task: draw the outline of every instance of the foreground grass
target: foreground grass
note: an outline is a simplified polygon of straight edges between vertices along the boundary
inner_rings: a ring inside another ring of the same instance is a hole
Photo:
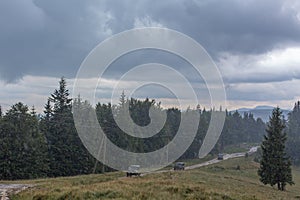
[[[25,183],[35,184],[36,186],[11,197],[11,199],[19,200],[20,199],[30,200],[75,199],[176,199],[224,199],[228,200],[235,199],[239,200],[264,199],[300,199],[300,173],[299,169],[293,169],[295,186],[287,187],[287,191],[283,192],[278,191],[274,188],[261,184],[257,175],[258,164],[253,162],[251,158],[238,158],[229,160],[213,165],[189,171],[171,172],[156,174],[151,174],[143,177],[129,178],[124,177],[125,174],[120,172],[101,175],[90,175],[65,178],[45,179],[29,181],[21,181]],[[236,170],[239,164],[240,170]]]

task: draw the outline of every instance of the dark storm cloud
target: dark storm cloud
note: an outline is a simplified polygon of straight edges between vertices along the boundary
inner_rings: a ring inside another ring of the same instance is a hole
[[[144,1],[131,1],[127,0],[113,1],[88,1],[70,0],[66,1],[52,0],[21,1],[11,0],[2,0],[0,4],[0,77],[7,81],[13,81],[27,74],[38,75],[74,77],[81,62],[92,48],[111,34],[117,33],[134,27],[137,20],[147,18],[166,27],[180,31],[192,37],[202,44],[216,61],[220,52],[229,52],[237,54],[260,54],[279,46],[293,45],[300,42],[300,28],[297,9],[293,8],[293,1],[288,2],[275,0],[263,1],[254,0],[248,1],[231,0],[227,1],[190,1],[186,0]]]
[[[154,1],[141,1],[137,3],[126,1],[108,1],[113,13],[117,20],[112,21],[111,24],[114,30],[120,31],[129,26],[133,22],[135,17],[142,17],[149,16],[154,20],[161,23],[166,26],[180,31],[194,38],[199,42],[213,54],[219,51],[229,51],[247,53],[260,53],[270,49],[281,43],[292,42],[300,42],[300,24],[297,15],[297,9],[293,9],[292,6],[284,1],[273,0],[265,1],[240,1],[236,0],[226,1],[219,1],[215,0],[209,1]]]
[[[8,81],[12,81],[27,74],[40,75],[61,76],[65,75],[70,77],[74,76],[81,62],[90,50],[107,35],[105,26],[106,14],[100,10],[96,12],[90,5],[81,1],[18,1],[0,1],[0,21],[1,25],[0,40],[0,76]]]

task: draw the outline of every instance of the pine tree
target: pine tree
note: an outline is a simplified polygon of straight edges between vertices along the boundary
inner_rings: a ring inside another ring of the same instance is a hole
[[[43,134],[38,130],[38,121],[36,115],[31,114],[27,106],[19,102],[11,107],[1,121],[0,138],[0,179],[27,179],[32,178],[45,177],[48,171],[47,152],[46,142]]]
[[[47,104],[45,105],[45,109],[44,113],[46,114],[45,119],[45,124],[49,126],[46,134],[47,138],[49,151],[50,161],[50,176],[74,175],[73,170],[71,158],[72,149],[71,148],[71,136],[73,129],[72,123],[71,104],[71,99],[68,97],[69,93],[66,87],[66,81],[64,77],[62,77],[59,83],[59,89],[55,89],[54,93],[50,95],[52,96],[48,100]],[[54,104],[52,110],[49,100]]]
[[[50,131],[51,123],[51,118],[53,114],[52,107],[50,101],[51,103],[50,97],[44,107],[44,112],[45,116],[42,119],[40,124],[41,126],[40,128],[46,133]]]
[[[299,158],[300,152],[300,101],[296,102],[292,111],[292,112],[289,113],[288,120],[288,134],[287,149],[288,153],[291,157],[294,164],[299,165],[300,165],[300,156]]]
[[[31,115],[36,117],[36,113],[35,106],[33,105],[30,112]]]
[[[50,100],[53,104],[53,110],[49,100],[45,107],[45,117],[48,121],[50,126],[47,130],[47,137],[50,160],[50,171],[49,176],[69,176],[74,175],[91,173],[93,168],[95,161],[90,155],[83,145],[77,133],[74,122],[72,111],[72,100],[69,96],[69,92],[67,89],[66,79],[62,77],[59,83],[59,89],[56,89],[53,94],[51,94]]]
[[[70,108],[72,99],[70,98],[69,97],[69,90],[65,87],[67,87],[66,83],[66,79],[63,77],[62,77],[59,83],[59,87],[58,91],[56,88],[53,94],[51,94],[51,98],[50,99],[54,104],[54,112],[57,113],[61,112],[66,109]]]
[[[260,177],[260,181],[265,184],[269,184],[272,186],[277,185],[278,190],[285,190],[285,186],[288,184],[292,185],[294,183],[292,179],[291,167],[291,163],[290,158],[286,155],[285,143],[287,139],[287,135],[284,131],[285,127],[285,123],[281,112],[279,106],[273,110],[273,111],[266,129],[267,134],[265,136],[261,146],[262,150],[262,158],[260,162],[260,169],[257,171]]]
[[[120,100],[119,106],[120,105],[121,107],[125,107],[124,106],[126,102],[126,96],[124,90],[123,90],[119,100]]]

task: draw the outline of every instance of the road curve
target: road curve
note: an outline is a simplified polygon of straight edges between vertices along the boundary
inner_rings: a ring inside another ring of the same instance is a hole
[[[216,158],[212,160],[204,162],[204,163],[197,164],[185,167],[186,170],[194,169],[209,165],[221,162],[221,161],[234,158],[243,157],[248,153],[248,155],[250,155],[254,153],[258,150],[259,146],[254,146],[256,147],[251,147],[249,151],[245,152],[229,154],[224,154],[223,160],[219,160]]]
[[[189,170],[198,168],[209,165],[221,162],[221,161],[230,159],[234,158],[243,157],[247,154],[250,155],[258,151],[259,146],[253,146],[255,147],[251,147],[249,151],[237,153],[229,154],[224,154],[223,159],[224,160],[219,160],[216,158],[202,163],[189,166],[187,166],[186,165],[185,170]],[[159,171],[144,173],[140,175],[143,176],[144,176],[148,174],[159,173],[174,171],[173,169],[169,170],[159,170]]]

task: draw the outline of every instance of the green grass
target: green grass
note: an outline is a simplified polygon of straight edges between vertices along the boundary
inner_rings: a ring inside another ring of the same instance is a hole
[[[259,180],[257,173],[258,164],[252,161],[251,157],[248,158],[239,158],[224,161],[220,163],[189,171],[169,172],[158,174],[151,174],[142,177],[126,178],[124,173],[118,172],[101,175],[92,175],[63,178],[44,179],[36,180],[20,181],[23,183],[35,184],[36,186],[11,197],[11,199],[17,200],[22,199],[29,200],[80,199],[175,199],[222,199],[230,200],[234,199],[238,200],[271,199],[300,199],[300,168],[293,168],[294,180],[296,185],[287,187],[287,191],[281,192],[272,187],[263,185]],[[239,164],[241,170],[236,170]]]

